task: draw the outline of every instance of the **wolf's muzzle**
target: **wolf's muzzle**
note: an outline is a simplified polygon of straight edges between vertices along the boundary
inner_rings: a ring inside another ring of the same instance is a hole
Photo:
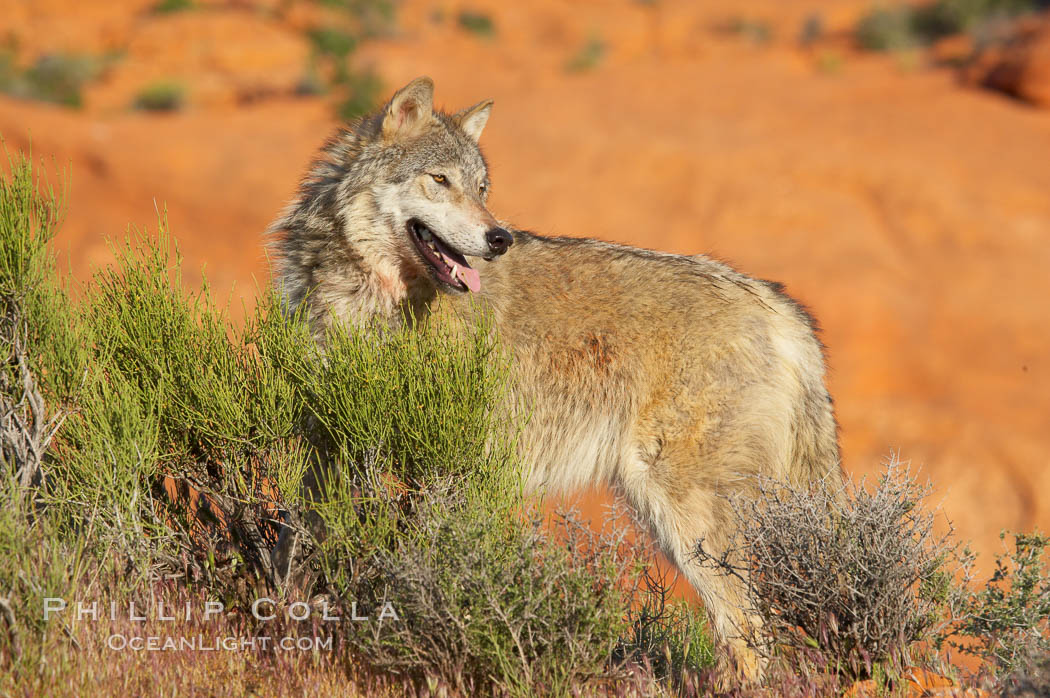
[[[493,228],[486,232],[485,236],[490,250],[495,255],[503,255],[513,243],[513,237],[508,231],[502,228]]]

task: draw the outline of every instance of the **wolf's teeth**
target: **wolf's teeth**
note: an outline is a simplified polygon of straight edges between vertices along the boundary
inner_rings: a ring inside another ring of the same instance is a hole
[[[458,265],[454,264],[451,268],[451,275],[454,279],[458,278]]]

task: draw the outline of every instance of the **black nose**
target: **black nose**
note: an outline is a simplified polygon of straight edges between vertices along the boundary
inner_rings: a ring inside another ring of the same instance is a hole
[[[495,255],[503,255],[513,243],[513,237],[508,231],[502,228],[493,228],[486,232],[486,239],[490,249]]]

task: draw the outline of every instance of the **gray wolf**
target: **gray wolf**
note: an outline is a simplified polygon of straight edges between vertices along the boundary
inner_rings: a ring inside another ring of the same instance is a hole
[[[715,551],[729,539],[729,496],[748,493],[759,477],[800,483],[841,478],[836,422],[826,385],[823,352],[809,315],[776,284],[751,278],[705,256],[679,256],[592,240],[543,237],[500,223],[486,207],[490,178],[478,142],[493,105],[488,100],[452,115],[433,110],[433,81],[421,77],[399,90],[381,110],[344,130],[329,142],[294,200],[272,226],[279,260],[278,279],[291,309],[305,304],[305,315],[319,341],[330,323],[368,324],[379,320],[393,326],[430,314],[465,312],[471,300],[487,307],[513,362],[515,397],[532,409],[521,440],[530,488],[565,493],[593,485],[607,485],[626,496],[641,523],[701,595],[716,632],[729,642],[747,674],[758,671],[758,659],[744,648],[738,630],[746,619],[741,584],[700,570],[692,558],[698,539]]]

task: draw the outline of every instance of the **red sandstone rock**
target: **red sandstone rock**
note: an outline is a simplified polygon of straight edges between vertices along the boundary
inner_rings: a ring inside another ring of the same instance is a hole
[[[970,75],[976,74],[982,84],[1042,107],[1050,107],[1050,17],[1041,21],[1024,25],[1010,44],[1003,48],[993,49],[989,55],[980,59],[975,70],[971,68]]]

